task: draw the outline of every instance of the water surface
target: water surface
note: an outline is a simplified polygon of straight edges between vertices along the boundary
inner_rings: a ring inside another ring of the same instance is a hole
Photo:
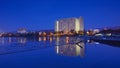
[[[20,38],[12,37],[1,37],[0,40],[0,68],[120,68],[120,48],[118,47],[114,47],[114,45],[111,46],[106,44],[102,44],[97,42],[95,42],[91,40],[77,37],[48,37],[30,38],[26,38],[18,37]],[[78,42],[80,43],[77,43]]]

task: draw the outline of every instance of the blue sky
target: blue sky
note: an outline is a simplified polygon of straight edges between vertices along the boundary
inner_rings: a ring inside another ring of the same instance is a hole
[[[86,29],[94,28],[98,28],[107,27],[116,26],[120,25],[120,1],[118,0],[0,0],[0,31],[14,31],[18,29],[19,28],[26,28],[30,30],[37,30],[50,29],[54,29],[54,25],[56,20],[60,18],[78,17],[82,16],[84,18],[85,28]]]

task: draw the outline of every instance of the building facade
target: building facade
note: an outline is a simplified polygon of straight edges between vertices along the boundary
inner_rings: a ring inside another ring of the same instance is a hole
[[[80,31],[84,31],[84,25],[83,18],[81,17],[79,18],[69,18],[61,19],[57,21],[56,22],[55,27],[55,31],[58,32],[63,31],[64,33],[71,32],[69,31],[73,30],[77,32]]]

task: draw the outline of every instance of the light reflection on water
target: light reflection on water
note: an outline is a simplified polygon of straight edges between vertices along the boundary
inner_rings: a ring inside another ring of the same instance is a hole
[[[75,37],[42,37],[34,38],[16,37],[1,37],[0,40],[0,68],[9,68],[7,67],[14,68],[18,67],[22,68],[26,67],[27,68],[64,68],[101,68],[118,68],[115,66],[119,66],[119,68],[120,68],[120,58],[119,60],[120,54],[120,49],[117,47],[113,47],[98,43],[99,42],[95,42],[92,40],[83,38]],[[12,54],[13,53],[15,54]]]
[[[68,56],[79,56],[83,57],[84,55],[85,43],[83,39],[81,39],[77,40],[76,37],[45,37],[33,38],[17,37],[1,37],[0,40],[0,54],[7,54],[20,52],[34,50],[44,48],[52,46],[50,45],[55,46],[55,48],[56,54]],[[82,41],[78,44],[76,44],[77,41]]]
[[[79,56],[84,57],[84,53],[85,45],[84,40],[78,40],[83,42],[79,42],[79,44],[74,43],[77,41],[76,37],[57,37],[56,42],[56,46],[55,47],[57,55],[58,54],[66,56]]]
[[[52,41],[51,37],[48,43],[48,41],[46,37],[43,37],[39,38],[41,37],[37,38],[33,38],[19,37],[1,37],[0,40],[0,54],[8,54],[22,52],[28,51],[41,49],[50,47],[50,45],[46,45],[46,44],[50,44]]]
[[[46,48],[53,46],[55,49],[56,54],[66,56],[80,56],[81,58],[84,57],[85,53],[85,47],[86,43],[89,44],[100,44],[97,42],[93,42],[95,41],[83,38],[75,37],[71,37],[65,36],[67,37],[42,37],[34,38],[18,37],[1,37],[0,40],[0,54],[8,54],[20,52],[35,50]]]

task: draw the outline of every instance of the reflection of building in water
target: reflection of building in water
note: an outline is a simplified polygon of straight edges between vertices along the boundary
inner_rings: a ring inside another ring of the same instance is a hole
[[[51,37],[49,39],[51,43],[53,40],[53,38]]]
[[[21,38],[23,37],[19,38],[18,37],[18,42],[20,43],[24,43],[23,44],[27,42],[27,38]]]
[[[15,42],[19,43],[23,43],[22,44],[27,42],[27,38],[19,37],[18,38],[14,37],[4,37],[0,38],[0,43],[5,44],[6,44],[10,43],[8,44],[13,43],[17,43]]]
[[[11,43],[12,42],[12,38],[10,37],[1,37],[0,40],[0,44],[4,44]]]
[[[5,43],[5,41],[4,37],[1,37],[0,39],[0,43],[3,44]]]
[[[44,42],[49,41],[51,43],[53,41],[53,37],[38,37],[37,41],[41,42],[44,41]]]
[[[38,42],[42,41],[42,39],[40,36],[38,41],[40,41]]]
[[[67,56],[79,56],[83,57],[84,55],[84,42],[79,42],[79,44],[74,43],[70,43],[72,42],[74,37],[70,38],[68,39],[70,39],[69,43],[62,42],[66,39],[64,38],[59,38],[59,41],[56,40],[56,46],[57,44],[56,49],[56,53],[59,54]],[[71,42],[71,40],[72,40],[72,41]]]
[[[46,41],[48,39],[45,37],[43,37],[43,41]]]
[[[8,41],[9,41],[10,44],[12,42],[12,38],[10,36]]]

